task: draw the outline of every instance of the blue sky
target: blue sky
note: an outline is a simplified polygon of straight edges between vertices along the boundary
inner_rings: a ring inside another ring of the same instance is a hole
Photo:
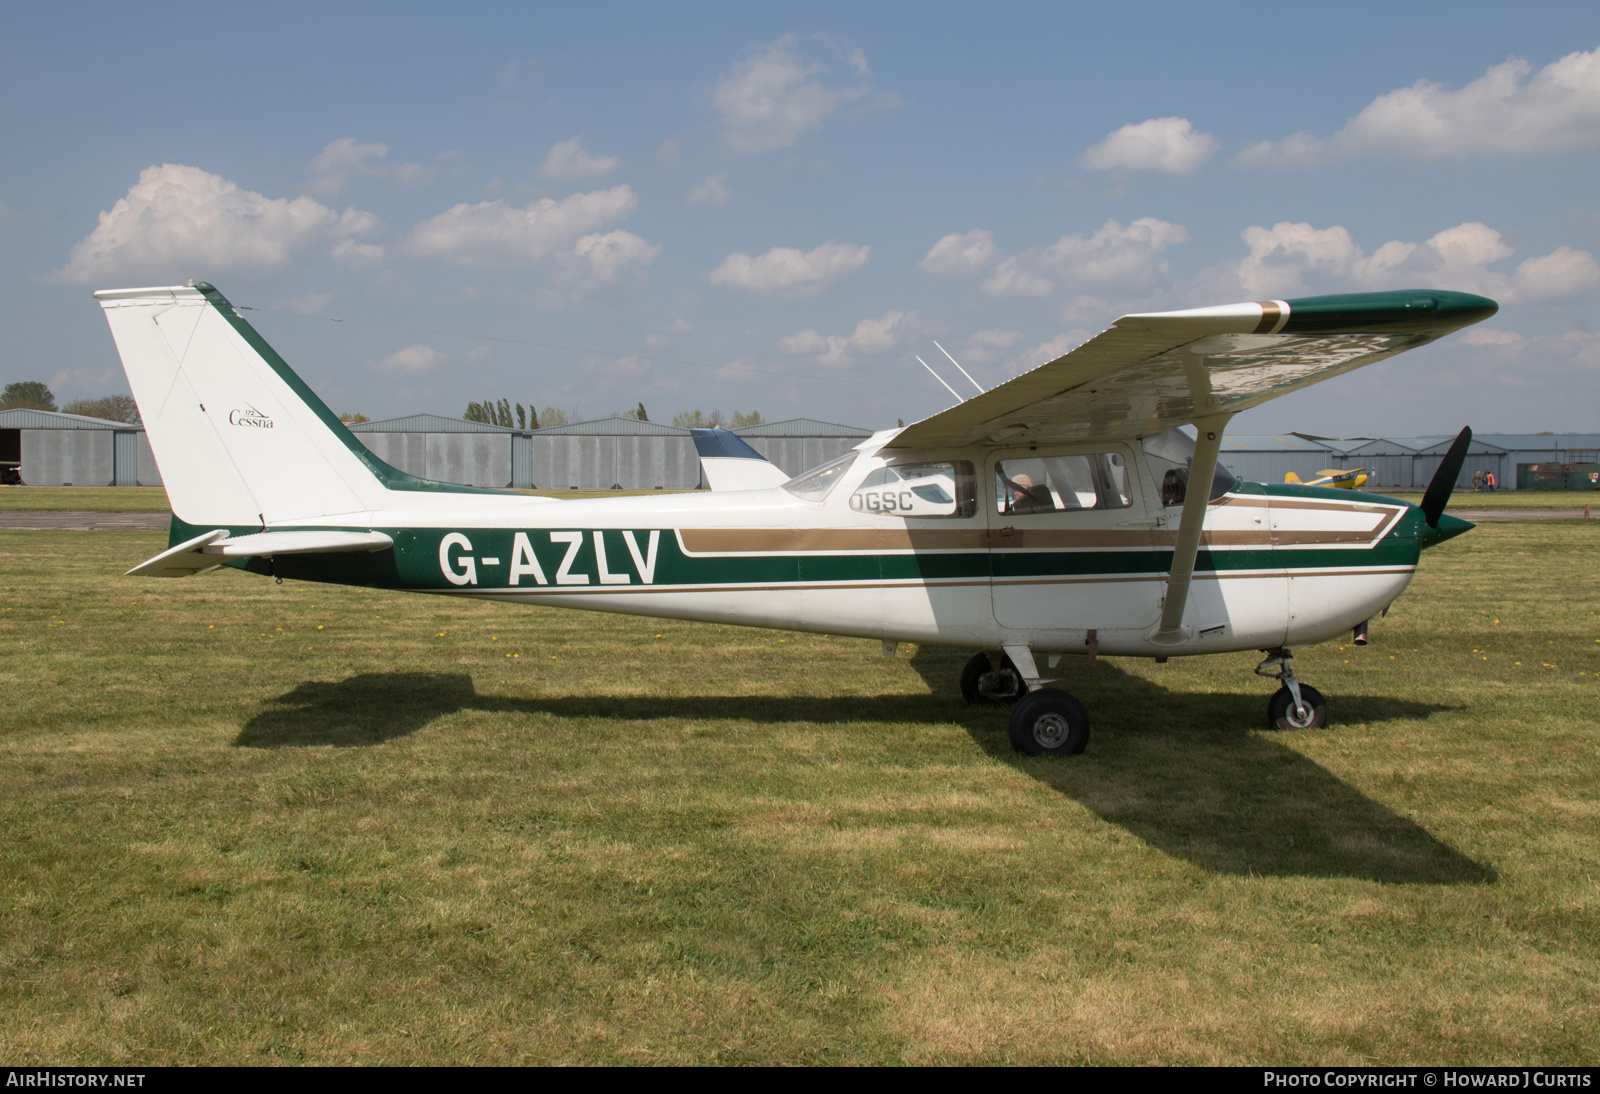
[[[466,15],[434,5],[279,5],[188,13],[121,6],[12,6],[0,44],[5,159],[0,160],[0,275],[6,288],[0,380],[44,379],[62,400],[127,390],[92,289],[204,279],[216,283],[335,408],[381,417],[426,410],[459,416],[468,400],[499,396],[596,417],[643,401],[654,419],[713,406],[879,427],[927,416],[951,400],[913,358],[944,364],[936,339],[987,386],[1068,349],[1125,312],[1376,288],[1425,287],[1485,292],[1503,311],[1476,330],[1240,415],[1234,432],[1406,433],[1600,429],[1600,9],[1591,4],[1320,5],[807,5],[477,5]]]

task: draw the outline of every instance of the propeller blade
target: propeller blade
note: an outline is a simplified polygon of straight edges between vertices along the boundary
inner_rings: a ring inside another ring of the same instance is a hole
[[[1451,495],[1465,459],[1472,437],[1471,427],[1464,427],[1449,449],[1427,488],[1420,505],[1429,526],[1436,528]]]

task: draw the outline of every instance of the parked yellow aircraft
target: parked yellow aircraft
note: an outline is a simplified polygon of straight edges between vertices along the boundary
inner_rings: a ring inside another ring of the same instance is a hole
[[[1285,482],[1291,484],[1348,489],[1357,489],[1367,482],[1369,469],[1364,467],[1349,470],[1327,469],[1318,472],[1318,477],[1308,481],[1303,481],[1293,472],[1286,473]]]
[[[1268,725],[1283,729],[1325,725],[1327,701],[1292,674],[1290,652],[1364,626],[1406,589],[1423,550],[1473,526],[1442,513],[1471,437],[1464,429],[1419,505],[1340,490],[1238,482],[1216,462],[1225,425],[1235,412],[1439,338],[1496,312],[1494,301],[1457,292],[1411,291],[1257,302],[1126,317],[1073,351],[909,427],[877,433],[845,456],[786,481],[740,444],[719,448],[717,478],[749,459],[748,489],[566,501],[426,481],[391,467],[368,451],[211,284],[98,291],[173,507],[169,548],[128,573],[176,578],[226,566],[280,578],[869,637],[980,649],[960,677],[969,702],[1012,702],[1012,745],[1030,755],[1080,753],[1089,738],[1089,714],[1038,668],[1064,654],[1166,657],[1255,649],[1267,654],[1255,671],[1282,683],[1268,703]]]

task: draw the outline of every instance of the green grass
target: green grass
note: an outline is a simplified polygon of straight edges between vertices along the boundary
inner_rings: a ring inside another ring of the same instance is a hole
[[[1600,510],[1600,491],[1549,491],[1527,490],[1486,493],[1458,490],[1452,494],[1447,507],[1452,510],[1475,508],[1576,508],[1588,505]],[[1423,492],[1368,491],[1363,492],[1378,493],[1420,505]]]
[[[0,510],[49,511],[144,512],[168,512],[170,507],[163,487],[82,487],[0,486]]]
[[[1255,655],[1062,665],[1095,721],[1088,754],[1072,760],[1019,760],[1006,745],[1004,712],[963,707],[953,685],[965,652],[927,648],[886,660],[873,642],[285,584],[232,572],[175,582],[117,576],[165,544],[159,533],[0,533],[9,591],[0,603],[0,1057],[15,1064],[676,1062],[1595,1063],[1600,1056],[1600,615],[1595,530],[1568,523],[1485,526],[1429,552],[1418,579],[1363,649],[1329,644],[1295,662],[1333,704],[1329,729],[1289,735],[1261,731],[1270,684],[1249,674]]]

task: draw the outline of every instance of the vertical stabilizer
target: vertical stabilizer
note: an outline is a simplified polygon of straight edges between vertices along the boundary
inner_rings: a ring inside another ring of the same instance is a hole
[[[389,489],[468,489],[427,482],[397,471],[371,454],[212,285],[192,282],[190,286],[96,291],[105,312],[175,515],[196,526],[233,526],[305,520],[384,508]]]

